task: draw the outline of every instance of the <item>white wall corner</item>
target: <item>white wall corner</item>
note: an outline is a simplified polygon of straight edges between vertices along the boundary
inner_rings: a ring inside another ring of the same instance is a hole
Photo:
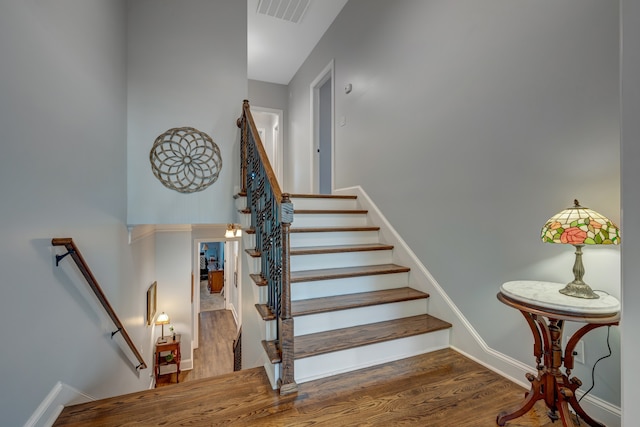
[[[155,231],[155,225],[127,225],[129,240],[129,244],[132,244],[147,237],[154,235]]]
[[[25,424],[24,427],[44,427],[52,426],[64,408],[65,406],[88,402],[96,399],[66,384],[58,381]]]
[[[453,324],[451,335],[456,337],[450,347],[480,364],[528,390],[530,385],[526,379],[525,373],[535,373],[535,368],[491,348],[487,344],[415,254],[383,215],[361,186],[355,186],[335,190],[333,194],[346,194],[357,195],[360,208],[368,210],[370,219],[380,228],[381,239],[386,243],[394,245],[394,261],[412,268],[412,285],[430,294],[429,313],[438,317]],[[589,415],[609,426],[621,426],[621,408],[594,396],[588,395],[581,401],[581,405]]]

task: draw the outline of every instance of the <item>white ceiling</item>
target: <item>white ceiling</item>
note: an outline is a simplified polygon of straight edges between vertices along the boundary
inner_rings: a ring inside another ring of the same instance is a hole
[[[344,6],[348,0],[310,0],[310,4],[299,23],[295,24],[291,22],[257,13],[259,0],[248,0],[248,79],[284,84],[288,84],[296,72]]]

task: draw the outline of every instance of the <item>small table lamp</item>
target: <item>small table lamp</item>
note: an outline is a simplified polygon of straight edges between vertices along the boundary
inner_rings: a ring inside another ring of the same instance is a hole
[[[595,299],[600,297],[582,280],[585,271],[582,261],[582,246],[587,245],[614,244],[620,244],[620,229],[607,218],[588,208],[580,206],[578,200],[574,200],[574,206],[566,209],[551,217],[541,229],[541,241],[548,243],[554,243],[573,244],[576,249],[576,258],[573,268],[574,280],[566,285],[560,292],[566,295],[581,298]]]
[[[164,337],[164,325],[169,323],[170,321],[169,317],[166,313],[162,312],[157,318],[156,321],[156,325],[162,325],[162,332],[161,337],[158,343],[166,343],[167,341]]]

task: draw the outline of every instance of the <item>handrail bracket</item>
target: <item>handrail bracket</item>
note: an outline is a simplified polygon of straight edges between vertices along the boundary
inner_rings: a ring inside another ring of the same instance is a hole
[[[68,252],[65,253],[61,255],[57,254],[55,255],[56,261],[56,266],[59,266],[60,261],[66,257],[66,256],[71,255],[75,253],[74,249],[68,249]]]

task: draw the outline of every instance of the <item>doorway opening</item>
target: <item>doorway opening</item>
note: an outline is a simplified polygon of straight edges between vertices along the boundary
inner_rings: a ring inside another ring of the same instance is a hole
[[[333,97],[334,91],[334,61],[332,60],[311,84],[311,104],[312,126],[312,173],[311,180],[314,192],[322,194],[331,194],[333,189],[334,181],[334,105]]]
[[[253,118],[273,170],[279,183],[281,187],[283,183],[283,166],[284,160],[283,137],[282,127],[284,123],[282,110],[256,106],[252,106],[251,109]]]
[[[225,279],[224,275],[225,271],[225,242],[203,242],[200,246],[199,263],[200,263],[198,292],[200,293],[199,312],[218,310],[226,309],[225,288]]]
[[[240,275],[240,259],[239,252],[241,244],[239,238],[200,238],[194,240],[192,299],[193,331],[200,331],[200,313],[218,310],[228,310],[239,328],[241,320],[241,289],[237,282]],[[194,333],[193,342],[194,349],[199,347],[198,333]]]

